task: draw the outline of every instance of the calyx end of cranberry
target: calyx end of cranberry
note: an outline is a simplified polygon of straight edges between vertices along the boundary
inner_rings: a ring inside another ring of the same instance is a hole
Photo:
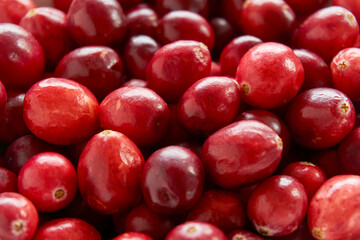
[[[12,232],[16,235],[20,235],[24,230],[24,222],[21,220],[17,220],[13,221],[11,225],[12,225]]]
[[[337,66],[339,70],[345,70],[348,66],[348,62],[344,60],[345,61],[340,62]]]
[[[64,199],[65,198],[67,194],[66,195],[66,190],[62,188],[59,188],[54,191],[54,195],[53,195],[55,200],[59,201]]]
[[[343,113],[347,114],[350,110],[350,106],[346,103],[342,103],[342,105],[340,107],[340,111]]]
[[[198,231],[197,230],[196,228],[192,226],[193,227],[191,227],[187,229],[187,233],[192,234]]]
[[[322,230],[319,228],[316,227],[311,230],[313,231],[311,231],[313,236],[317,239],[322,239],[324,238],[324,234]]]
[[[240,88],[242,92],[246,95],[249,94],[250,90],[250,87],[248,83],[244,82],[242,84],[241,82],[241,87]]]

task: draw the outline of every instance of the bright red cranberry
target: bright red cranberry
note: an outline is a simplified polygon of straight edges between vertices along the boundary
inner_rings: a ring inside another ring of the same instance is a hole
[[[152,8],[148,7],[139,6],[130,10],[126,13],[127,29],[128,35],[130,36],[141,35],[147,35],[153,38],[156,38],[157,34],[157,30],[159,18],[157,14]]]
[[[73,0],[52,0],[54,7],[64,12],[65,13],[67,13],[70,6]]]
[[[146,69],[148,64],[154,55],[160,48],[160,44],[150,37],[145,35],[138,35],[130,38],[125,46],[123,55],[124,57],[124,62],[127,68],[131,75],[137,78],[144,79],[146,78]]]
[[[22,195],[17,193],[9,192],[0,193],[0,239],[12,239],[27,240],[31,240],[37,228],[39,218],[38,213],[35,207],[32,202]]]
[[[159,142],[165,135],[168,127],[169,117],[169,111],[166,102],[152,90],[147,88],[134,86],[132,87],[122,87],[112,92],[104,99],[100,105],[100,121],[103,129],[109,129],[121,132],[134,141],[139,147],[150,146]]]
[[[114,50],[110,48],[102,46],[87,46],[85,47],[77,48],[62,58],[55,70],[55,76],[70,79],[76,81],[88,88],[100,101],[108,94],[122,84],[123,80],[124,72],[122,60]]]
[[[41,46],[34,36],[21,27],[13,24],[3,23],[5,24],[0,24],[0,53],[1,51],[0,60],[0,64],[1,80],[7,90],[10,89],[26,89],[39,80],[44,70],[45,60],[43,51]]]
[[[309,206],[307,218],[309,229],[315,239],[336,240],[344,239],[355,240],[360,238],[360,229],[358,223],[360,220],[360,212],[358,207],[360,195],[360,177],[357,175],[338,175],[326,181],[315,194],[310,203]]]
[[[3,113],[4,110],[6,105],[7,99],[7,93],[5,87],[1,81],[0,82],[0,114]]]
[[[147,66],[146,79],[148,83],[148,87],[152,89],[163,98],[166,102],[175,103],[179,100],[182,95],[193,83],[202,78],[209,76],[211,69],[211,56],[209,50],[204,44],[194,41],[185,40],[183,41],[178,41],[164,46],[157,51]]]
[[[262,43],[250,49],[242,58],[237,69],[236,78],[241,88],[241,95],[245,102],[252,106],[260,108],[274,108],[279,107],[289,102],[299,91],[304,79],[304,70],[301,62],[291,48],[279,43],[267,42],[269,43]]]
[[[218,228],[210,223],[193,221],[188,221],[184,223],[183,223],[172,229],[170,233],[166,236],[165,240],[206,240],[210,239],[223,240],[227,240],[227,238],[225,234]]]
[[[298,228],[304,219],[307,211],[308,199],[303,185],[294,177],[283,175],[277,175],[267,179],[258,186],[252,194],[249,200],[247,207],[248,216],[253,225],[260,234],[264,236],[282,236],[290,234]]]
[[[340,51],[333,59],[330,66],[331,66],[332,80],[335,88],[341,91],[347,95],[352,101],[360,101],[360,71],[359,67],[360,61],[360,48],[352,48],[348,48]]]
[[[353,13],[356,18],[359,24],[360,22],[360,2],[356,0],[333,0],[332,3],[332,4],[336,6],[340,6],[345,8],[349,10],[349,11]]]
[[[92,208],[101,213],[110,214],[115,213],[121,210],[125,210],[137,203],[141,193],[140,188],[140,180],[142,168],[144,164],[144,160],[140,151],[134,143],[127,137],[123,134],[115,131],[105,130],[92,137],[86,145],[80,157],[77,170],[79,188],[83,197]]]
[[[212,18],[209,22],[214,32],[214,40],[215,38],[214,46],[212,50],[212,55],[216,58],[220,57],[221,52],[226,45],[233,39],[238,35],[236,34],[238,34],[236,30],[226,18],[220,17],[214,17],[216,18]]]
[[[147,82],[145,80],[139,79],[133,78],[135,79],[130,79],[130,80],[122,84],[121,87],[129,87],[133,86],[140,87],[147,87]]]
[[[24,101],[24,121],[33,134],[39,138],[52,144],[65,145],[78,143],[90,136],[98,129],[98,125],[99,105],[94,95],[86,88],[80,84],[71,80],[60,78],[50,78],[41,81],[33,85],[26,94]]]
[[[73,2],[70,6],[68,13],[68,27],[73,38],[80,45],[110,45],[110,46],[119,44],[123,40],[126,30],[126,18],[122,8],[116,0],[109,0],[105,1],[99,0],[73,0]]]
[[[158,37],[162,44],[166,44],[180,40],[193,40],[201,42],[207,46],[210,51],[214,45],[214,34],[213,30],[207,20],[198,14],[188,11],[180,10],[170,12],[162,17],[159,22],[158,31]]]
[[[331,147],[335,145],[345,138],[348,133],[352,130],[355,119],[355,109],[349,98],[344,94],[336,89],[328,88],[316,88],[305,91],[296,96],[287,109],[285,120],[292,136],[292,140],[302,146],[313,149],[323,149]]]
[[[360,128],[356,128],[352,130],[352,131],[340,144],[337,151],[339,161],[342,171],[343,169],[346,174],[353,174],[360,175]]]
[[[0,23],[11,23],[18,24],[23,16],[31,9],[36,7],[36,5],[33,0],[4,0],[0,1]]]
[[[285,0],[286,3],[293,9],[296,14],[301,15],[307,15],[311,14],[316,11],[328,5],[329,1],[330,0]]]
[[[340,161],[338,157],[337,151],[332,149],[328,149],[315,153],[310,159],[310,161],[323,170],[328,178],[330,178],[334,176],[339,175],[343,172],[340,168]]]
[[[202,151],[201,158],[205,166],[207,172],[216,184],[224,188],[228,188],[246,185],[260,181],[274,173],[280,161],[283,147],[282,141],[275,131],[263,123],[253,120],[242,120],[229,125],[219,130],[207,138],[203,146]]]
[[[206,18],[208,16],[209,12],[209,1],[207,0],[198,0],[194,1],[190,0],[155,0],[155,8],[157,12],[161,15],[164,15],[172,11],[179,10],[187,10],[201,15]]]
[[[310,201],[312,197],[318,189],[327,179],[325,172],[323,170],[312,163],[308,162],[293,162],[295,163],[291,163],[283,170],[282,174],[287,175],[294,177],[300,181],[304,187],[308,197],[309,202]]]
[[[359,26],[353,14],[344,8],[336,6],[331,7],[327,7],[317,11],[308,17],[306,19],[296,31],[294,37],[295,44],[297,48],[305,48],[321,56],[328,64],[336,54],[341,50],[345,48],[355,46],[359,32]]]
[[[248,50],[253,47],[263,42],[259,38],[252,36],[248,35],[244,35],[235,38],[225,46],[221,53],[220,59],[221,73],[226,76],[230,76],[235,77],[237,68],[241,59]]]
[[[264,240],[263,238],[251,232],[244,230],[237,230],[232,232],[228,235],[228,239],[231,240]]]
[[[117,236],[111,240],[151,240],[154,239],[145,234],[137,232],[128,232]]]
[[[221,15],[228,19],[230,23],[234,25],[239,29],[241,28],[241,17],[241,13],[244,1],[245,0],[229,0],[225,1],[219,1],[220,7],[220,11]]]
[[[82,220],[74,218],[59,218],[61,219],[56,219],[48,222],[41,226],[37,231],[33,239],[34,240],[41,240],[45,239],[60,240],[64,239],[81,240],[101,240],[101,235],[93,226]]]
[[[17,192],[17,175],[11,171],[5,168],[1,167],[0,168],[0,180],[1,178],[0,185],[0,193],[5,192]]]
[[[201,161],[194,153],[187,149],[179,146],[169,146],[158,150],[151,155],[145,164],[142,177],[142,191],[144,199],[151,210],[158,213],[167,215],[185,212],[195,205],[195,203],[199,200],[203,190],[204,178],[204,169]]]

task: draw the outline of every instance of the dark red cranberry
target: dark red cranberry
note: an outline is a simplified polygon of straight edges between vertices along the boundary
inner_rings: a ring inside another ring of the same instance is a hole
[[[344,94],[336,89],[328,88],[314,88],[301,93],[295,97],[288,107],[287,110],[285,119],[291,134],[292,140],[302,146],[313,149],[323,149],[331,147],[337,144],[346,137],[347,134],[352,130],[355,119],[355,109],[349,98]]]
[[[188,221],[186,222],[181,224],[172,229],[170,233],[166,236],[165,240],[207,240],[212,239],[223,240],[227,240],[227,238],[225,234],[218,228],[210,223],[193,221]]]
[[[137,232],[128,232],[117,236],[111,240],[151,240],[154,239],[145,234]]]
[[[307,211],[308,199],[303,185],[294,177],[283,175],[277,175],[267,179],[258,186],[252,194],[248,202],[247,208],[248,216],[253,225],[258,232],[259,233],[264,236],[282,236],[290,234],[298,228],[304,219]]]
[[[36,3],[32,0],[4,0],[0,1],[0,23],[11,23],[18,24],[23,16],[32,8],[36,8]]]
[[[166,44],[174,42],[178,40],[193,40],[201,42],[207,46],[210,51],[214,45],[214,34],[213,30],[207,20],[198,14],[189,11],[179,10],[170,12],[162,17],[159,22],[158,31],[158,37],[162,44]]]
[[[122,84],[123,80],[122,80],[124,73],[123,64],[121,59],[117,53],[112,49],[104,46],[87,46],[85,47],[77,48],[62,58],[55,70],[55,76],[70,79],[76,81],[88,88],[100,101],[108,94]]]
[[[129,87],[133,86],[140,87],[147,87],[147,82],[145,80],[139,79],[132,79],[122,84],[121,87]]]
[[[9,192],[0,193],[0,239],[14,239],[31,240],[36,231],[39,219],[37,210],[36,209],[32,202],[22,195],[17,193]]]
[[[228,0],[224,1],[219,1],[218,5],[220,5],[220,11],[222,16],[229,20],[230,23],[234,25],[239,29],[241,28],[241,17],[238,16],[242,16],[241,15],[243,4],[246,1],[242,0]]]
[[[161,15],[164,15],[172,11],[179,10],[187,10],[201,15],[206,18],[208,16],[209,12],[209,4],[208,0],[195,0],[197,1],[189,0],[155,0],[155,8],[157,12]]]
[[[64,12],[65,13],[67,13],[70,6],[73,0],[52,0],[53,2],[54,7]]]
[[[307,218],[309,229],[315,239],[348,239],[354,240],[360,238],[360,228],[357,222],[360,221],[360,214],[358,205],[360,196],[360,177],[357,175],[338,175],[328,180],[321,186],[312,199],[309,205]]]
[[[105,130],[92,137],[86,145],[80,157],[77,171],[79,188],[84,200],[86,200],[90,207],[101,213],[110,214],[115,213],[121,210],[125,210],[134,205],[138,202],[141,193],[140,188],[140,180],[142,168],[144,164],[144,160],[140,151],[134,143],[127,137],[123,134],[115,131]]]
[[[237,32],[233,26],[229,23],[229,21],[222,17],[214,17],[216,18],[212,18],[209,22],[214,32],[214,40],[215,38],[214,46],[212,50],[212,55],[216,57],[220,56],[220,54],[224,47],[233,39],[237,36]]]
[[[124,9],[127,10],[140,4],[144,2],[144,0],[117,0]]]
[[[285,0],[285,1],[294,11],[297,15],[307,15],[311,14],[316,11],[328,5],[329,1],[330,0]]]
[[[126,18],[122,8],[116,0],[108,0],[105,2],[101,0],[73,0],[73,2],[70,6],[68,13],[68,27],[73,38],[80,45],[110,45],[110,46],[119,44],[123,40],[126,30]]]
[[[1,178],[0,185],[0,193],[5,192],[17,192],[17,175],[11,171],[5,168],[1,167],[0,168],[0,180]]]
[[[229,125],[219,130],[207,138],[203,146],[201,158],[208,174],[217,185],[226,188],[248,185],[262,180],[274,173],[280,161],[283,147],[282,141],[275,131],[263,123],[253,120],[242,120]]]
[[[122,87],[112,92],[104,99],[100,105],[100,121],[103,129],[109,129],[121,132],[131,139],[140,147],[151,146],[159,142],[165,135],[168,127],[169,117],[169,112],[168,107],[164,100],[152,90],[147,88],[133,86],[131,87]]]
[[[228,235],[228,239],[231,240],[264,240],[263,238],[251,232],[244,230],[235,230]]]
[[[4,110],[6,105],[7,99],[7,93],[5,87],[1,81],[0,82],[0,114],[3,113]]]
[[[179,146],[169,146],[158,150],[151,155],[145,164],[142,177],[142,191],[144,199],[151,210],[158,213],[167,215],[181,213],[185,212],[195,205],[198,200],[199,200],[203,190],[204,178],[204,169],[201,161],[194,153],[187,149]]]
[[[317,166],[319,166],[325,173],[328,179],[334,176],[339,175],[343,172],[340,168],[340,161],[338,157],[337,151],[332,149],[329,149],[318,152],[311,157],[310,160],[312,162]]]
[[[219,64],[213,61],[212,60],[211,67],[211,71],[209,76],[222,76],[221,72],[221,68]]]
[[[130,36],[141,35],[147,35],[153,38],[157,38],[157,30],[159,18],[157,14],[152,8],[148,7],[139,6],[130,10],[126,13],[127,29],[128,35]]]
[[[347,174],[353,174],[360,175],[360,128],[356,128],[352,130],[352,131],[340,144],[337,151],[339,161],[341,169]]]
[[[183,147],[188,149],[194,153],[200,158],[201,157],[201,153],[202,143],[193,141],[185,141],[183,142],[177,143],[176,145]]]
[[[273,237],[266,239],[269,240],[316,240],[312,236],[307,225],[307,221],[305,219],[302,224],[299,226],[297,230],[296,230],[291,234],[285,236],[277,237]]]
[[[359,24],[360,22],[360,2],[356,0],[333,0],[332,3],[332,4],[336,6],[340,6],[345,8],[349,10],[349,11],[353,13],[356,18]]]
[[[13,24],[3,23],[5,24],[0,24],[0,43],[1,41],[0,50],[1,53],[0,58],[0,64],[1,80],[7,90],[10,89],[21,89],[25,90],[37,81],[40,80],[41,75],[43,74],[45,62],[44,54],[40,44],[33,35],[21,27]]]
[[[148,87],[152,89],[163,98],[166,102],[175,103],[178,101],[187,88],[191,86],[196,81],[209,75],[211,70],[211,56],[207,47],[203,44],[196,41],[182,40],[184,41],[178,41],[164,46],[157,51],[147,66],[146,79],[148,83]]]

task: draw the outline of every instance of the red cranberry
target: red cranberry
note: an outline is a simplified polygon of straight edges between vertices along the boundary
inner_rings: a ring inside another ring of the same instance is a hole
[[[88,89],[76,82],[71,80],[60,78],[50,78],[41,81],[33,85],[26,94],[24,101],[24,121],[33,134],[39,138],[52,144],[65,145],[78,143],[90,136],[97,130],[98,126],[99,105],[94,95]]]
[[[291,234],[285,236],[279,237],[273,237],[266,239],[269,240],[316,240],[312,236],[307,225],[307,221],[305,220],[299,227],[298,229]]]
[[[70,6],[73,0],[52,0],[53,2],[54,7],[64,12],[65,13],[67,13]]]
[[[55,73],[57,77],[70,79],[78,82],[88,88],[100,101],[108,94],[122,84],[122,80],[124,73],[123,64],[121,59],[117,53],[113,49],[102,46],[87,46],[85,47],[77,48],[62,58],[56,68]]]
[[[300,145],[312,149],[323,149],[331,147],[337,144],[346,137],[347,134],[352,130],[355,119],[355,110],[349,98],[344,94],[336,89],[328,88],[314,88],[301,93],[295,97],[288,107],[285,119],[293,140]]]
[[[190,150],[194,153],[200,158],[201,157],[201,153],[202,143],[193,141],[185,141],[183,142],[177,143],[176,145],[186,148]]]
[[[130,10],[126,13],[127,27],[128,35],[130,36],[141,35],[147,35],[153,38],[156,38],[157,34],[157,30],[159,18],[157,14],[152,8],[148,7],[139,6]]]
[[[11,23],[18,24],[23,16],[31,9],[36,7],[36,5],[33,0],[4,0],[0,1],[0,23]]]
[[[291,100],[299,91],[304,79],[304,70],[300,60],[291,49],[283,44],[270,42],[266,43],[262,43],[250,49],[242,58],[237,69],[236,78],[241,88],[241,95],[245,102],[255,107],[262,108],[274,108],[282,106]]]
[[[211,67],[211,71],[209,75],[210,76],[222,76],[221,72],[221,68],[219,64],[213,61],[212,60]]]
[[[333,0],[332,3],[332,4],[336,6],[340,6],[345,8],[349,10],[349,11],[353,13],[356,18],[359,24],[360,22],[360,2],[356,0]]]
[[[346,174],[353,174],[360,175],[360,153],[359,149],[360,143],[360,128],[356,128],[352,130],[352,131],[340,144],[337,151],[339,162],[342,170],[344,170]]]
[[[0,180],[1,178],[0,185],[0,193],[5,192],[17,192],[17,175],[11,171],[5,168],[1,167],[0,168]]]
[[[147,66],[146,79],[148,83],[148,87],[152,89],[163,98],[166,102],[175,103],[178,101],[187,88],[191,86],[196,81],[209,75],[211,70],[211,56],[209,50],[204,44],[194,41],[183,40],[185,41],[178,41],[164,46],[157,51]]]
[[[231,240],[264,240],[263,238],[251,232],[244,230],[237,230],[232,232],[228,235],[228,239]]]
[[[74,218],[59,218],[61,219],[56,219],[48,222],[41,226],[37,231],[33,239],[34,240],[41,240],[45,239],[60,240],[64,239],[81,240],[85,239],[88,240],[101,240],[100,234],[94,227],[82,220]]]
[[[121,133],[109,130],[105,130],[92,137],[86,145],[80,157],[77,170],[79,188],[83,197],[92,208],[101,213],[110,214],[117,212],[121,210],[125,210],[137,203],[140,196],[140,180],[142,168],[144,164],[144,160],[140,151],[134,143],[127,137]]]
[[[9,192],[0,193],[0,239],[12,239],[31,240],[36,230],[38,223],[39,218],[38,213],[35,207],[32,202],[22,195],[15,193]]]
[[[0,50],[1,53],[0,58],[0,64],[1,80],[7,90],[10,89],[26,89],[39,80],[44,70],[45,60],[43,51],[41,46],[34,36],[21,27],[13,24],[3,23],[5,24],[0,24],[0,43],[1,41]]]
[[[241,16],[242,8],[245,1],[243,0],[227,0],[225,1],[219,1],[221,15],[223,16],[230,21],[230,23],[234,25],[238,28],[241,28],[241,17],[238,16]]]
[[[151,155],[145,164],[142,177],[142,191],[144,199],[151,210],[158,213],[167,215],[185,212],[195,205],[195,203],[199,200],[202,193],[204,181],[204,170],[200,159],[194,153],[187,149],[179,146],[169,146],[158,150]]]
[[[155,8],[157,12],[161,15],[164,15],[172,11],[179,10],[187,10],[201,15],[206,18],[208,16],[209,12],[209,5],[208,0],[198,0],[194,1],[190,0],[155,0]]]
[[[328,5],[329,1],[329,0],[285,0],[286,3],[293,9],[296,14],[301,15],[307,15],[311,14],[316,11]]]
[[[126,10],[136,6],[137,5],[138,5],[144,2],[144,0],[117,0],[124,9]]]
[[[7,99],[7,93],[5,87],[1,81],[0,82],[0,114],[3,113],[4,110],[6,105]]]
[[[101,0],[73,0],[73,2],[70,6],[68,13],[68,27],[73,38],[80,45],[115,45],[122,41],[126,30],[126,26],[125,15],[122,8],[116,0],[108,0],[105,2]]]
[[[360,177],[356,175],[338,175],[326,181],[315,194],[309,205],[308,214],[307,218],[309,229],[315,239],[334,240],[346,239],[353,240],[360,238],[360,229],[358,223],[360,220],[360,213],[358,207],[360,195]]]
[[[128,232],[117,236],[111,240],[152,240],[152,238],[145,234],[136,232]]]
[[[172,229],[170,233],[166,236],[165,240],[206,240],[210,239],[223,240],[227,240],[227,238],[225,234],[218,228],[210,223],[193,221],[188,221],[184,223],[183,223]]]
[[[207,20],[201,16],[195,13],[188,11],[180,10],[176,10],[178,11],[173,11],[165,15],[160,19],[158,29],[158,37],[163,44],[167,44],[179,40],[193,40],[201,42],[207,46],[210,51],[214,45],[214,34],[213,30]]]
[[[116,90],[109,94],[102,102],[100,106],[100,121],[103,129],[109,129],[121,132],[131,139],[140,147],[154,145],[162,139],[166,133],[169,120],[169,112],[168,107],[164,100],[152,90],[147,88],[134,86],[132,87],[123,87]]]
[[[147,87],[147,82],[145,80],[139,79],[132,79],[122,84],[121,87],[129,87],[133,86],[140,87]]]
[[[214,57],[218,57],[225,46],[233,39],[237,36],[237,32],[233,26],[231,25],[229,21],[224,18],[220,17],[215,17],[217,18],[212,18],[209,22],[214,32],[214,40],[215,38],[214,46],[212,50],[212,54]]]
[[[325,150],[318,152],[311,157],[310,160],[312,162],[317,166],[319,166],[325,173],[328,179],[336,175],[340,175],[342,171],[340,168],[340,161],[338,157],[337,151],[332,149],[327,149],[329,150]]]
[[[282,236],[290,234],[298,228],[304,219],[306,214],[308,203],[306,192],[302,184],[294,177],[283,175],[277,175],[267,179],[258,186],[252,194],[247,205],[248,217],[258,232],[264,236]]]
[[[227,188],[241,186],[254,183],[260,181],[274,173],[280,161],[283,145],[281,140],[274,130],[263,123],[253,120],[242,120],[229,125],[219,130],[207,138],[203,146],[201,158],[208,173],[216,184],[222,187]]]

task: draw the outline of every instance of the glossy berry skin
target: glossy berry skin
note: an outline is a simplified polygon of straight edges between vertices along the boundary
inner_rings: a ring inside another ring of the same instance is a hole
[[[5,168],[1,167],[0,168],[0,180],[1,178],[0,185],[0,193],[5,192],[17,192],[17,175],[13,172]]]
[[[295,231],[300,225],[304,219],[307,211],[308,199],[303,185],[294,177],[283,175],[276,175],[267,179],[258,186],[252,194],[247,205],[247,210],[248,216],[253,225],[260,234],[264,236],[282,236],[287,235]]]
[[[360,20],[360,2],[355,0],[333,0],[332,3],[335,6],[339,6],[343,7],[347,9],[351,12],[353,13],[356,18],[359,24]]]
[[[288,107],[286,112],[285,121],[290,131],[293,141],[302,146],[313,149],[323,149],[331,147],[335,145],[345,138],[347,134],[351,131],[354,125],[355,117],[355,112],[354,107],[350,100],[346,95],[339,91],[331,88],[314,88],[301,93],[295,97]]]
[[[189,87],[198,80],[208,76],[211,70],[211,56],[209,50],[204,44],[194,41],[185,40],[183,41],[177,41],[164,46],[155,53],[148,65],[146,75],[146,80],[148,83],[148,87],[153,90],[163,98],[167,103],[176,103],[187,89]]]
[[[2,43],[0,46],[0,64],[1,80],[7,90],[10,89],[21,89],[25,90],[37,81],[39,80],[44,70],[45,60],[43,51],[41,46],[34,36],[21,27],[13,24],[6,23],[4,24],[0,24],[0,42]]]
[[[205,135],[209,135],[221,128],[231,123],[235,118],[239,110],[241,101],[240,98],[240,89],[235,79],[224,77],[207,77],[197,81],[185,91],[178,104],[179,108],[179,119],[183,126],[190,132]]]
[[[67,13],[70,6],[73,0],[53,0],[53,3],[54,7],[64,12],[65,13]]]
[[[354,128],[352,131],[340,144],[337,151],[337,157],[338,157],[341,168],[346,174],[353,174],[360,175],[360,154],[359,150],[360,142],[360,128],[358,127],[359,128]]]
[[[360,194],[359,188],[360,184],[360,177],[356,175],[338,175],[328,180],[321,186],[312,199],[309,205],[307,218],[309,229],[315,239],[334,240],[346,239],[355,240],[360,237],[360,230],[359,225],[354,224],[359,221],[359,214],[358,201]]]
[[[140,197],[140,179],[142,168],[144,164],[144,160],[140,151],[134,143],[127,137],[123,134],[115,131],[105,130],[93,136],[88,142],[82,152],[78,165],[77,172],[79,189],[84,199],[88,203],[90,207],[103,214],[112,214],[121,210],[125,210],[134,205]]]
[[[68,27],[73,38],[80,45],[103,45],[112,46],[117,44],[123,40],[125,34],[126,28],[125,15],[121,6],[116,0],[107,0],[106,2],[99,0],[73,0],[73,2],[70,6],[68,13]]]
[[[242,58],[237,69],[236,78],[241,88],[241,96],[244,101],[250,105],[259,108],[264,108],[269,109],[279,107],[289,102],[299,91],[304,79],[304,69],[299,59],[294,53],[291,48],[279,43],[268,42],[259,44],[248,51]]]
[[[164,15],[172,11],[181,10],[187,10],[201,15],[206,18],[208,16],[209,12],[209,0],[199,0],[195,1],[187,0],[155,0],[155,8],[157,12],[161,15]]]
[[[23,16],[31,9],[36,7],[36,3],[32,0],[2,0],[0,3],[0,23],[11,23],[18,24]]]
[[[210,223],[193,221],[188,221],[179,225],[172,229],[170,233],[166,236],[165,240],[205,240],[210,239],[223,240],[227,240],[227,238],[225,234],[218,228]]]
[[[231,240],[264,240],[263,238],[251,232],[244,230],[236,230],[228,234],[228,239]]]
[[[207,172],[213,181],[218,185],[224,188],[230,188],[247,185],[260,181],[269,176],[275,171],[280,161],[283,147],[282,141],[275,131],[263,123],[255,120],[242,120],[229,125],[219,130],[207,138],[202,148],[201,157]]]
[[[222,190],[211,190],[204,193],[201,198],[198,202],[188,213],[187,217],[187,221],[201,221],[210,223],[216,226],[220,229],[225,233],[228,233],[237,229],[241,229],[245,228],[247,219],[246,218],[246,210],[243,204],[239,198],[234,194],[230,192]]]
[[[354,46],[357,40],[357,37],[359,33],[359,26],[353,14],[344,8],[336,6],[331,6],[319,10],[308,17],[306,19],[300,26],[294,34],[295,47],[300,48],[305,48],[321,56],[327,63],[331,62],[332,58],[342,49]]]
[[[144,199],[151,210],[157,213],[168,215],[186,212],[188,210],[199,200],[203,190],[204,178],[204,169],[201,160],[194,153],[187,149],[179,146],[169,146],[155,151],[148,159],[145,164],[142,176],[142,191]]]
[[[347,95],[352,101],[360,101],[360,89],[359,85],[360,73],[360,66],[359,68],[360,60],[360,48],[351,47],[353,48],[347,48],[340,51],[333,59],[330,66],[331,66],[332,80],[335,88],[341,91]]]
[[[99,125],[98,121],[99,105],[94,95],[84,86],[74,81],[61,78],[47,78],[33,85],[25,95],[23,108],[24,120],[26,124],[32,133],[39,138],[50,143],[60,145],[65,145],[78,143],[92,135],[97,129]]]
[[[304,16],[311,14],[325,6],[329,3],[329,0],[285,0],[285,1],[293,10],[297,15]]]
[[[103,129],[109,129],[121,132],[131,139],[140,147],[151,146],[159,142],[165,135],[168,127],[169,119],[169,110],[167,105],[163,99],[153,91],[147,88],[134,86],[132,87],[121,87],[111,93],[104,99],[100,105],[100,122]]]
[[[128,81],[122,84],[121,87],[128,87],[132,86],[141,87],[147,87],[147,82],[145,80],[133,78],[134,79],[131,79]]]
[[[35,207],[32,202],[22,195],[17,193],[9,192],[0,193],[0,239],[12,239],[27,240],[31,240],[37,228],[39,218],[38,213]]]
[[[157,12],[155,12],[152,8],[144,6],[140,6],[129,10],[126,14],[127,28],[127,36],[145,35],[149,36],[153,38],[156,38],[157,34],[157,30],[159,19]]]
[[[101,240],[101,235],[93,226],[82,220],[74,218],[60,218],[47,222],[38,229],[33,239],[34,240],[51,239],[56,240],[67,239],[80,240],[84,239],[91,240]]]
[[[127,232],[120,235],[119,235],[112,239],[113,240],[151,240],[153,239],[145,234],[136,232]]]
[[[74,198],[77,190],[76,175],[75,169],[71,162],[65,157],[57,153],[51,152],[44,152],[33,156],[26,162],[19,172],[18,181],[18,186],[19,192],[31,200],[39,211],[46,212],[53,212],[63,208],[69,204]]]
[[[198,14],[189,11],[179,10],[170,12],[162,17],[159,22],[158,31],[158,37],[162,44],[166,44],[180,40],[192,40],[196,41],[201,42],[207,46],[210,51],[214,47],[214,33],[210,25],[207,20]]]
[[[62,78],[65,78],[73,80],[85,86],[101,101],[104,97],[123,83],[124,69],[122,60],[118,54],[111,48],[103,46],[87,46],[85,47],[81,47],[74,50],[63,57],[57,66],[55,72],[55,76]]]

